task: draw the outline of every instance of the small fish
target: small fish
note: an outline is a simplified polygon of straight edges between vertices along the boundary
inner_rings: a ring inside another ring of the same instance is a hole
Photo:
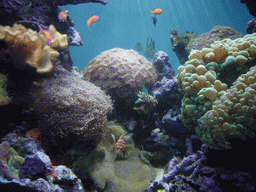
[[[162,9],[158,8],[154,9],[152,12],[150,9],[151,15],[153,15],[151,14],[157,15],[161,14],[163,12]]]
[[[48,45],[50,45],[52,41],[52,40],[49,30],[44,29],[40,26],[39,25],[40,29],[40,33],[42,33],[46,39]]]
[[[99,19],[99,16],[93,14],[87,21],[87,25],[89,29],[90,30],[91,30],[89,26],[94,23]]]
[[[40,145],[41,143],[40,139],[39,141],[40,135],[40,129],[39,128],[35,128],[30,130],[26,133],[26,136],[30,138],[34,138]]]
[[[69,14],[68,10],[64,11],[63,11],[59,13],[58,18],[60,22],[67,22],[67,18],[69,15]]]
[[[124,156],[128,155],[130,151],[130,149],[126,146],[125,145],[126,133],[125,133],[121,135],[117,141],[116,143],[115,141],[115,137],[112,133],[112,137],[114,140],[115,145],[113,146],[112,150],[119,154],[123,155]]]

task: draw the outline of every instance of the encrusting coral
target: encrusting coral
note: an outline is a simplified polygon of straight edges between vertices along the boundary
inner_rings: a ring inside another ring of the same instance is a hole
[[[112,96],[112,93],[116,94],[120,97],[124,97],[138,93],[138,91],[142,90],[142,86],[148,86],[153,85],[157,78],[157,72],[152,63],[151,63],[144,57],[137,52],[133,50],[129,50],[118,48],[114,48],[103,52],[92,60],[89,64],[84,70],[83,74],[84,78],[105,90]]]
[[[238,131],[231,123],[233,119],[227,118],[234,112],[228,108],[230,105],[239,106],[248,117],[248,111],[247,102],[242,102],[239,104],[227,101],[221,105],[221,109],[226,113],[221,112],[223,119],[220,119],[222,126],[214,131],[212,131],[210,135],[208,129],[215,129],[211,127],[214,125],[219,126],[216,119],[210,123],[206,123],[206,117],[198,121],[206,112],[212,109],[220,107],[218,102],[223,103],[225,93],[229,95],[231,90],[228,89],[231,82],[223,82],[217,78],[221,77],[222,70],[230,69],[232,67],[236,71],[245,71],[249,69],[256,57],[256,33],[253,34],[245,35],[244,37],[233,40],[229,39],[224,39],[220,41],[217,41],[211,44],[211,48],[204,48],[201,50],[194,50],[190,52],[189,59],[184,65],[178,68],[179,73],[177,77],[179,86],[183,88],[185,95],[182,101],[182,113],[181,118],[183,123],[191,127],[195,127],[199,124],[197,130],[205,142],[209,144],[210,147],[217,148],[227,148],[228,144],[224,135],[231,134],[233,137],[246,138],[250,131],[246,128],[247,131]],[[252,93],[242,93],[240,90],[239,94],[238,101],[244,97],[240,94],[245,94],[247,99],[253,99]],[[239,78],[236,82],[243,78],[242,73],[233,73],[236,75],[233,79]],[[215,117],[215,113],[212,111],[207,114],[208,119]],[[248,78],[250,83],[254,83],[254,75]],[[244,90],[249,84],[245,87],[239,83],[239,86],[242,86]],[[241,129],[245,130],[243,125]],[[223,130],[222,134],[219,133]]]
[[[81,154],[75,162],[72,169],[76,172],[77,176],[83,180],[89,179],[93,180],[94,186],[98,188],[101,191],[129,192],[132,191],[141,191],[147,187],[150,180],[154,179],[156,175],[155,171],[147,161],[144,156],[142,151],[135,148],[134,143],[131,137],[125,141],[125,145],[131,144],[133,147],[131,147],[129,155],[124,156],[114,150],[113,146],[115,141],[113,140],[117,140],[120,136],[125,134],[125,132],[121,126],[117,124],[109,122],[106,127],[106,136],[102,140],[95,150],[88,155]]]
[[[9,48],[12,54],[11,54],[15,67],[21,69],[25,68],[27,66],[35,67],[38,73],[43,73],[48,72],[52,69],[53,65],[52,64],[52,60],[60,54],[52,48],[58,46],[61,48],[64,48],[68,46],[67,35],[63,35],[56,31],[55,27],[52,24],[49,28],[49,31],[52,41],[50,45],[48,45],[45,37],[41,32],[34,31],[30,29],[25,28],[22,24],[14,24],[13,27],[7,26],[0,26],[0,40],[5,41]]]
[[[6,85],[7,77],[4,75],[0,73],[0,106],[3,106],[8,104],[11,100],[8,96],[8,94],[6,90]]]
[[[3,141],[0,145],[0,176],[1,176],[7,179],[11,179],[18,178],[19,170],[20,165],[24,162],[24,158],[21,157],[10,145],[7,141]]]

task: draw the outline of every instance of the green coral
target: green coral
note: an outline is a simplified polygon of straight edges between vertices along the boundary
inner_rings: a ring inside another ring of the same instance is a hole
[[[135,49],[137,52],[141,52],[143,49],[143,48],[140,42],[136,44]]]
[[[104,138],[94,151],[89,154],[83,153],[85,154],[80,155],[73,165],[72,168],[78,177],[85,181],[92,180],[95,186],[101,191],[129,192],[132,191],[141,191],[147,187],[149,182],[155,178],[156,174],[154,169],[149,164],[142,160],[141,156],[143,152],[133,147],[129,155],[127,156],[123,156],[117,153],[113,150],[114,140],[113,138],[114,136],[116,141],[120,136],[120,135],[125,134],[124,129],[120,125],[113,123],[109,123],[106,127],[106,134]],[[134,146],[134,143],[130,137],[129,141],[125,140],[126,145],[130,144]]]
[[[154,54],[156,53],[155,46],[155,39],[154,41],[152,37],[149,41],[149,37],[148,36],[147,41],[144,54],[147,58],[153,58]]]
[[[19,169],[20,165],[24,162],[24,158],[21,157],[14,149],[10,147],[9,143],[7,141],[3,141],[0,145],[0,176],[1,176],[7,179],[11,179],[18,178]]]

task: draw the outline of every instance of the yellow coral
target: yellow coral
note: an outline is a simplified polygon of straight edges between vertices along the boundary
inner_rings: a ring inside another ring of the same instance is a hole
[[[217,73],[220,67],[219,64],[223,62],[222,69],[229,67],[239,66],[243,66],[249,61],[256,58],[256,33],[247,35],[242,38],[238,38],[234,40],[228,39],[224,39],[220,41],[217,41],[211,44],[211,48],[204,48],[201,50],[195,50],[191,51],[187,61],[184,65],[179,67],[178,70],[179,73],[177,77],[179,87],[183,88],[185,94],[182,103],[182,112],[181,119],[186,125],[190,126],[192,120],[196,125],[198,124],[197,120],[193,120],[199,117],[205,113],[204,103],[208,102],[207,107],[208,111],[209,110],[214,101],[220,99],[226,92],[228,85],[218,80],[217,79]],[[188,113],[190,107],[185,105],[190,105],[194,104],[198,105],[195,109],[195,113]],[[249,77],[248,81],[252,82],[254,81],[254,77]],[[240,82],[237,86],[239,87],[243,87]],[[245,113],[248,109],[244,107],[243,110]],[[242,98],[241,103],[242,104],[246,103]],[[230,102],[226,102],[225,105],[230,105]],[[226,123],[224,127],[228,127]]]
[[[255,123],[254,117],[256,114],[256,100],[255,102],[256,94],[256,67],[252,67],[246,74],[241,75],[225,93],[217,100],[213,103],[212,110],[208,111],[200,120],[200,123],[196,130],[200,136],[204,143],[205,141],[210,147],[218,149],[230,148],[230,143],[228,142],[228,138],[233,137],[244,139],[255,136],[252,130]]]
[[[69,46],[67,40],[67,35],[63,35],[56,31],[55,27],[52,24],[49,28],[49,30],[52,40],[50,47],[47,43],[45,38],[43,34],[37,32],[30,29],[26,29],[23,25],[19,24],[14,24],[13,27],[7,26],[0,26],[0,39],[6,42],[12,52],[12,58],[16,68],[24,68],[26,64],[36,69],[38,73],[43,73],[48,72],[52,69],[53,65],[52,64],[52,60],[60,54],[55,50],[52,47],[58,46],[62,48]]]

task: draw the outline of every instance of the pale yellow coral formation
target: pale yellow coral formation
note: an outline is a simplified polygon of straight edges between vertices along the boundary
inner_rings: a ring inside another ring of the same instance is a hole
[[[11,55],[15,65],[15,67],[19,68],[23,68],[27,65],[36,68],[38,73],[43,73],[48,72],[52,69],[53,65],[52,64],[52,60],[60,54],[52,48],[58,46],[63,48],[68,46],[67,35],[63,35],[56,31],[55,27],[52,25],[48,28],[52,39],[52,43],[48,46],[45,36],[40,32],[34,31],[30,29],[25,28],[22,24],[14,24],[13,27],[7,26],[0,26],[0,40],[5,41],[12,53]]]
[[[208,111],[200,120],[200,124],[197,128],[197,131],[203,141],[207,143],[210,147],[218,149],[229,148],[231,144],[227,141],[230,137],[235,138],[233,137],[244,139],[244,140],[249,137],[254,137],[254,132],[251,130],[254,129],[256,110],[256,67],[252,67],[246,74],[241,75],[225,93],[217,100],[213,103],[212,110]]]
[[[152,63],[150,62],[144,57],[137,52],[133,50],[129,50],[118,48],[114,48],[103,52],[92,60],[89,64],[84,70],[83,74],[84,78],[89,80],[98,86],[102,88],[107,91],[115,91],[120,96],[125,96],[138,93],[140,89],[141,91],[143,86],[153,85],[157,78],[157,72]]]
[[[217,79],[217,73],[220,67],[221,62],[222,64],[222,69],[224,68],[236,66],[241,67],[245,65],[249,61],[256,58],[256,33],[250,34],[243,37],[233,40],[227,38],[219,41],[215,41],[210,47],[212,48],[204,48],[201,50],[194,50],[190,52],[189,59],[184,65],[178,68],[178,85],[184,90],[185,94],[182,103],[182,112],[181,119],[186,125],[190,126],[192,121],[196,126],[198,124],[196,118],[197,118],[204,114],[207,110],[211,109],[211,106],[214,101],[220,99],[220,97],[224,95],[227,89],[227,84],[224,83]],[[198,105],[192,109],[191,105]],[[204,103],[208,102],[207,103],[207,107],[204,107]],[[189,104],[189,107],[185,106]],[[242,109],[245,111],[245,108]]]

